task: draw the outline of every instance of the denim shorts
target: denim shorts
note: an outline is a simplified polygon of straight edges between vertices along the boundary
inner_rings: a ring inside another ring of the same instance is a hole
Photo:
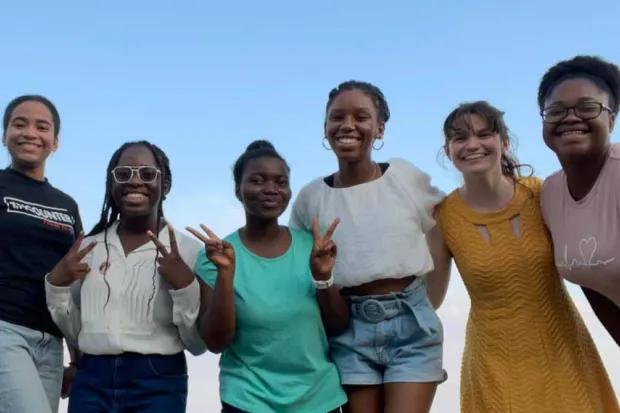
[[[383,295],[353,296],[345,297],[350,305],[352,321],[349,328],[344,334],[330,339],[332,357],[339,370],[343,385],[377,385],[385,383],[405,383],[444,382],[447,376],[443,368],[443,327],[441,321],[430,303],[424,278],[417,277],[403,292]]]

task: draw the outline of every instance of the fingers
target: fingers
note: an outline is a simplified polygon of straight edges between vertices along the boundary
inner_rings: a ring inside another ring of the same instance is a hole
[[[77,252],[79,249],[84,239],[84,233],[83,231],[79,233],[73,245],[70,250],[72,252]]]
[[[334,219],[324,235],[324,240],[330,240],[341,219],[337,218],[335,219]]]
[[[178,246],[176,238],[176,236],[174,228],[170,222],[167,222],[168,229],[169,235],[170,246],[171,252],[178,255],[179,253]]]
[[[169,255],[167,250],[166,249],[166,248],[159,240],[151,230],[147,231],[147,234],[152,241],[156,246],[156,247],[161,254],[165,257]]]
[[[201,241],[206,244],[209,240],[206,236],[195,229],[190,227],[186,227],[186,230],[189,232]]]
[[[313,217],[312,222],[312,232],[313,238],[315,241],[316,242],[321,239],[318,221],[319,220],[315,217]]]
[[[207,244],[209,240],[221,241],[220,240],[220,238],[212,231],[209,228],[202,224],[200,224],[201,229],[203,230],[206,235],[206,236],[195,229],[190,227],[186,227],[186,230],[204,243]]]
[[[220,238],[212,231],[209,228],[202,224],[200,224],[200,226],[205,233],[207,234],[210,239],[220,241]]]
[[[89,253],[94,249],[97,244],[97,241],[94,241],[92,242],[77,253],[77,257],[78,261],[80,261]]]

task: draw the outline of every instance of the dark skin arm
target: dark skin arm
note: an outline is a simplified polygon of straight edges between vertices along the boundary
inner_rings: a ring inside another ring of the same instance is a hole
[[[319,304],[322,319],[327,335],[332,337],[339,336],[347,330],[350,322],[350,316],[349,307],[346,301],[336,286],[334,285],[324,290],[317,290],[317,300]]]
[[[614,303],[606,297],[596,291],[583,287],[581,287],[592,308],[601,323],[607,330],[616,343],[620,346],[620,308]]]
[[[350,317],[349,306],[337,287],[333,285],[326,289],[317,289],[317,299],[321,312],[321,316],[326,332],[328,336],[336,336],[340,335],[346,331],[350,322]],[[331,238],[339,222],[338,218],[333,222],[327,230],[324,235],[320,234],[318,222],[314,217],[312,226],[313,242],[313,249],[310,258],[310,266],[313,278],[318,281],[325,281],[330,279],[335,262],[337,250],[334,242]]]
[[[236,328],[236,318],[233,281],[233,276],[225,273],[218,268],[218,275],[213,290],[206,285],[204,286],[205,304],[205,309],[200,318],[200,322],[199,331],[207,347],[212,353],[219,354],[234,340]]]
[[[211,230],[203,225],[199,225],[207,236],[192,228],[185,228],[204,243],[207,258],[216,266],[217,275],[213,290],[200,281],[201,293],[201,299],[199,321],[199,332],[209,351],[216,354],[221,353],[235,339],[236,325],[236,317],[234,293],[235,253],[231,244],[218,238]]]

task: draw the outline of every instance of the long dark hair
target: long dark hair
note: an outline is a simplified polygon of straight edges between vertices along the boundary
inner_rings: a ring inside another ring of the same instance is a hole
[[[163,191],[163,184],[167,183],[169,189],[172,185],[172,176],[168,157],[159,147],[147,141],[141,141],[127,142],[115,151],[111,158],[106,171],[106,190],[100,220],[86,236],[90,236],[104,232],[104,243],[106,251],[106,260],[104,264],[103,278],[108,290],[106,301],[104,308],[108,304],[110,296],[110,286],[106,278],[109,256],[109,246],[107,240],[107,229],[120,218],[120,210],[118,206],[115,202],[111,192],[113,182],[112,171],[117,165],[120,158],[126,149],[136,146],[143,146],[151,151],[156,161],[157,166],[161,173],[160,177]],[[164,219],[163,206],[165,195],[162,193],[157,209],[157,222],[156,227],[158,232],[161,224]],[[156,290],[155,281],[157,273],[157,261],[159,254],[158,250],[155,259],[153,279],[153,290],[148,302],[148,311],[150,311],[150,306]]]

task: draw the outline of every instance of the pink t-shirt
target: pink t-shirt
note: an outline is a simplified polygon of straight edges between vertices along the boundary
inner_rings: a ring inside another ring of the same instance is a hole
[[[596,291],[604,295],[620,306],[620,145],[613,144],[608,158],[596,182],[590,192],[581,200],[575,201],[569,193],[564,172],[558,171],[546,179],[542,188],[541,201],[542,212],[553,239],[556,266],[561,276],[571,282]]]

